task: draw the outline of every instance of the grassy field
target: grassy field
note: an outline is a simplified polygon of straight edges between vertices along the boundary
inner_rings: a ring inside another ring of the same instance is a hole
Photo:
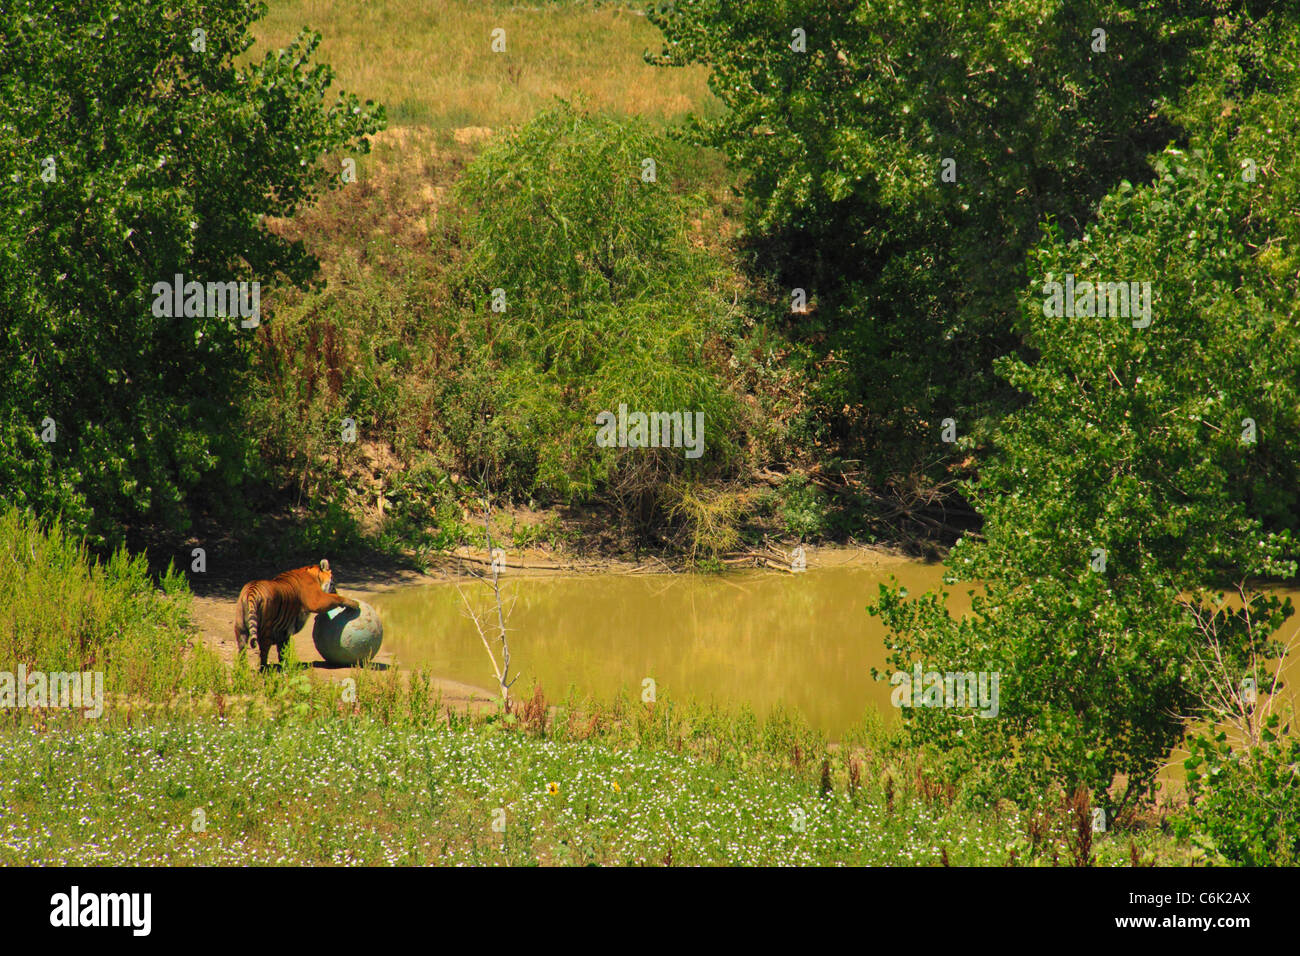
[[[632,5],[535,1],[519,4],[482,0],[369,0],[361,5],[340,0],[288,0],[270,4],[269,16],[254,27],[262,46],[283,46],[305,26],[325,35],[319,58],[335,67],[341,86],[386,105],[391,125],[427,127],[448,134],[457,128],[519,125],[557,97],[585,97],[592,109],[642,117],[663,124],[678,122],[690,112],[715,109],[703,69],[661,70],[645,64],[642,53],[659,50],[663,38]],[[492,32],[498,28],[505,30],[506,51],[492,51]]]
[[[847,771],[839,756],[831,757],[824,781],[819,764],[777,767],[773,737],[765,753],[712,735],[666,745],[572,739],[479,721],[391,723],[360,717],[316,722],[198,719],[108,728],[9,730],[0,754],[6,813],[0,820],[0,862],[7,864],[177,864],[848,865],[1040,865],[1071,862],[1073,836],[1062,829],[1035,842],[1027,820],[1015,809],[975,811],[950,802],[942,788],[927,786],[924,776],[864,755]],[[1091,849],[1094,865],[1187,861],[1189,855],[1157,829],[1098,836]]]

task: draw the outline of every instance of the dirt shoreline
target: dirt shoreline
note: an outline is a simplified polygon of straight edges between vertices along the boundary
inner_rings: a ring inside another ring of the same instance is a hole
[[[490,555],[464,547],[444,557],[435,568],[424,574],[382,558],[349,562],[331,560],[338,590],[363,601],[399,588],[446,583],[488,571]],[[191,575],[193,617],[200,640],[217,654],[224,663],[233,668],[237,652],[233,633],[235,606],[240,588],[247,580],[271,572],[246,566],[231,568],[224,574]],[[651,558],[639,563],[611,558],[571,558],[541,550],[508,550],[505,556],[510,577],[557,577],[596,574],[677,574],[666,562]],[[808,568],[854,565],[878,566],[918,560],[913,556],[877,546],[804,547]],[[477,710],[494,707],[495,694],[488,687],[471,685],[435,676],[432,682],[444,703]],[[292,639],[295,655],[326,680],[341,681],[353,674],[354,668],[327,665],[316,650],[311,638],[312,618]],[[381,668],[394,664],[390,650],[381,649],[374,662]],[[791,573],[768,561],[768,573]],[[256,651],[245,651],[255,666]],[[764,566],[756,558],[754,567]]]

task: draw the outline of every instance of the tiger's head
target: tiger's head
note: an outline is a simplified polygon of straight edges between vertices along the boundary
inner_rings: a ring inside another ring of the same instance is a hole
[[[331,569],[327,559],[322,559],[317,567],[309,567],[305,569],[318,583],[323,591],[327,593],[335,593],[336,590]]]

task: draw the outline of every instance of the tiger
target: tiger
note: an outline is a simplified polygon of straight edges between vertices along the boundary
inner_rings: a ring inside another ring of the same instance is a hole
[[[270,647],[275,646],[278,662],[283,662],[283,645],[304,626],[309,615],[339,607],[358,609],[360,605],[356,600],[342,595],[336,591],[328,560],[322,559],[318,566],[308,566],[284,572],[269,580],[256,580],[245,583],[238,597],[234,634],[240,655],[250,643],[259,649],[261,669],[267,669]]]

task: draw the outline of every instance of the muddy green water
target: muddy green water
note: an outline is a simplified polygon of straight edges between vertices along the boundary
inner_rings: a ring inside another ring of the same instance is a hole
[[[658,693],[679,700],[713,701],[732,709],[746,704],[763,716],[779,703],[797,709],[809,723],[834,739],[861,722],[869,709],[895,721],[888,682],[873,681],[869,671],[886,666],[881,621],[864,610],[892,575],[914,595],[940,586],[944,566],[871,553],[830,555],[801,574],[759,571],[720,576],[600,574],[557,578],[504,576],[503,591],[514,604],[508,623],[516,695],[527,696],[538,683],[550,700],[562,699],[572,687],[581,695],[607,700],[623,688],[638,698],[645,678],[654,679]],[[401,589],[374,597],[385,624],[384,648],[403,666],[423,665],[438,676],[489,689],[495,686],[485,649],[454,585],[440,584]],[[492,613],[489,588],[481,581],[467,580],[461,587],[482,616]],[[968,585],[954,588],[948,605],[955,615],[970,610]],[[1300,676],[1300,659],[1293,655],[1286,675],[1292,688]],[[1298,605],[1300,589],[1288,589]]]
[[[869,556],[850,560],[834,558],[799,575],[763,570],[718,576],[605,574],[558,578],[502,578],[507,600],[515,601],[509,624],[513,672],[521,675],[514,691],[526,696],[536,682],[553,701],[574,688],[582,695],[608,699],[622,688],[639,698],[645,678],[654,679],[658,694],[681,700],[714,701],[733,709],[744,703],[763,716],[780,702],[796,709],[813,725],[833,737],[860,723],[868,709],[893,717],[889,684],[872,680],[870,670],[885,665],[882,625],[864,609],[892,574],[914,594],[940,585],[943,565]],[[426,665],[435,675],[486,688],[495,686],[485,650],[455,586],[442,584],[391,591],[373,599],[385,622],[385,647],[402,666]],[[461,586],[481,616],[489,610],[487,585],[472,580]],[[955,613],[969,609],[969,598],[962,592],[950,601]]]

